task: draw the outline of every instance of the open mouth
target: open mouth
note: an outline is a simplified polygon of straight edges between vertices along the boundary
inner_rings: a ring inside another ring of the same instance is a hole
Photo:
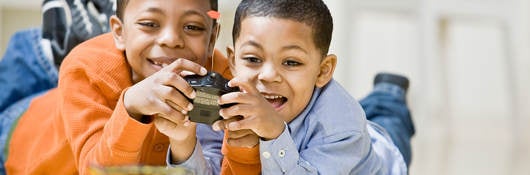
[[[263,94],[263,96],[275,109],[279,109],[281,107],[286,103],[288,99],[285,97],[278,95],[267,95]]]
[[[158,59],[148,59],[148,60],[152,65],[158,69],[163,69],[161,68],[165,67],[170,64],[174,61],[176,60],[170,59],[166,59],[162,60]]]

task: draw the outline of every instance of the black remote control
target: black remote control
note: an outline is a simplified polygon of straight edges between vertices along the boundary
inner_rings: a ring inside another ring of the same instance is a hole
[[[219,106],[217,102],[218,98],[222,95],[231,92],[239,91],[239,88],[235,87],[228,87],[228,80],[224,78],[221,74],[214,72],[209,72],[204,76],[194,75],[186,76],[185,79],[196,91],[196,95],[195,99],[191,100],[194,106],[194,108],[188,113],[191,121],[203,123],[211,125],[216,121],[223,118],[219,115],[219,109],[231,106],[232,104],[225,105]]]

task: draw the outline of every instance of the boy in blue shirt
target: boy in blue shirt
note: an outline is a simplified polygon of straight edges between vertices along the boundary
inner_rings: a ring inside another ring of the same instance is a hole
[[[266,174],[406,174],[407,168],[402,156],[385,131],[379,126],[368,121],[360,104],[337,82],[332,79],[338,57],[328,53],[333,27],[331,14],[325,4],[320,0],[279,0],[273,1],[251,0],[243,0],[237,9],[234,24],[233,33],[234,49],[226,49],[234,77],[228,85],[241,88],[241,92],[233,92],[222,96],[219,100],[220,104],[237,104],[219,111],[225,120],[215,124],[217,129],[228,129],[222,151],[225,157],[224,170],[247,166],[256,168],[256,163],[261,164],[261,173]],[[246,174],[259,173],[260,169],[248,168]],[[245,146],[251,150],[238,149]],[[255,132],[258,137],[252,137]]]

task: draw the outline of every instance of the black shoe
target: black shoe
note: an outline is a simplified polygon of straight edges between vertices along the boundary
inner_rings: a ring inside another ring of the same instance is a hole
[[[374,86],[379,83],[383,82],[393,84],[398,86],[402,88],[405,92],[406,93],[408,89],[409,85],[409,79],[404,76],[396,74],[388,73],[379,73],[375,76],[374,81]]]

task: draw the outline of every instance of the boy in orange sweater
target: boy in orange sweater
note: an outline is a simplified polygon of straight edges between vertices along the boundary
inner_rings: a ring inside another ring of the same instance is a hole
[[[227,49],[231,69],[234,76],[228,85],[240,87],[241,92],[234,92],[223,95],[219,100],[220,104],[236,104],[219,112],[225,119],[214,124],[216,129],[227,129],[222,151],[225,156],[223,163],[223,172],[230,174],[237,174],[243,170],[245,174],[407,174],[407,167],[400,152],[383,128],[376,124],[368,121],[360,104],[337,82],[332,79],[338,57],[328,53],[333,27],[331,14],[322,0],[276,0],[272,1],[254,0],[243,0],[238,6],[234,22],[233,33],[234,49]],[[258,137],[253,136],[254,132]]]
[[[60,70],[58,87],[49,91],[33,100],[28,108],[13,127],[12,136],[9,141],[6,168],[8,174],[87,174],[89,166],[142,165],[164,165],[169,144],[171,143],[171,161],[198,171],[198,175],[207,172],[218,172],[221,160],[220,148],[202,148],[196,135],[200,130],[221,142],[222,135],[187,120],[187,114],[193,107],[187,98],[195,98],[195,93],[182,77],[193,73],[203,75],[212,67],[212,58],[216,64],[212,69],[230,78],[230,74],[225,59],[214,53],[214,44],[218,26],[207,13],[217,9],[217,0],[117,0],[117,16],[110,17],[111,34],[102,35],[81,44],[72,51],[63,62]]]

